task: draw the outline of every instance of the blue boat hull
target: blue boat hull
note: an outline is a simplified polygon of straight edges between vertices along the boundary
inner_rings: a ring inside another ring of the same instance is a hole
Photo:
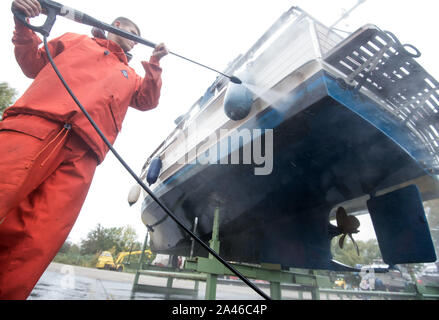
[[[239,129],[273,129],[273,169],[270,175],[254,175],[255,164],[226,165],[220,164],[188,164],[154,189],[155,193],[183,222],[189,229],[193,229],[195,217],[198,217],[197,233],[206,243],[210,240],[215,207],[220,207],[220,254],[225,260],[252,263],[273,263],[288,267],[337,270],[341,267],[332,261],[330,246],[334,232],[329,222],[330,210],[341,203],[427,175],[417,159],[425,159],[429,155],[411,135],[408,129],[384,111],[372,100],[361,94],[339,86],[335,78],[322,70],[303,83],[283,99],[248,121]],[[151,244],[153,251],[188,256],[192,241],[148,196],[142,204],[142,218],[145,224],[152,224]],[[207,256],[204,249],[195,244],[194,255]]]

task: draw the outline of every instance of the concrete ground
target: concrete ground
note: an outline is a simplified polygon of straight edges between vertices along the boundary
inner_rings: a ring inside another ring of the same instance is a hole
[[[32,292],[30,299],[55,299],[59,300],[66,299],[82,300],[103,299],[130,299],[131,295],[131,291],[135,275],[127,272],[120,272],[67,265],[53,262],[49,266]],[[261,300],[262,298],[250,288],[240,281],[221,281],[217,286],[217,300]],[[166,287],[167,282],[167,278],[142,275],[138,283],[149,285]],[[134,299],[193,299],[193,297],[187,296],[166,296],[157,294],[137,293]],[[180,288],[193,289],[195,282],[190,280],[173,279],[173,288]],[[282,290],[282,299],[298,299],[299,295],[297,291]],[[200,281],[197,299],[203,300],[206,286],[206,282]],[[269,285],[258,283],[254,283],[269,296],[270,292]],[[302,295],[304,299],[310,299],[311,295],[306,292]]]

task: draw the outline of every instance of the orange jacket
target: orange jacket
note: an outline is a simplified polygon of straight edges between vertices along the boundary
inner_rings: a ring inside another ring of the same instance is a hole
[[[50,51],[58,68],[69,86],[111,143],[115,141],[117,135],[121,128],[128,106],[144,111],[154,108],[158,105],[161,86],[161,70],[158,60],[152,56],[149,62],[142,61],[145,72],[144,78],[140,77],[128,64],[126,57],[121,47],[114,42],[105,39],[91,38],[89,36],[67,33],[48,42]],[[25,93],[10,107],[4,112],[4,118],[20,114],[29,114],[60,122],[71,124],[73,129],[88,145],[98,157],[98,161],[102,162],[109,149],[104,143],[65,89],[49,63],[44,47],[39,49],[40,39],[35,33],[17,21],[12,41],[15,46],[15,53],[17,61],[26,76],[35,79]]]

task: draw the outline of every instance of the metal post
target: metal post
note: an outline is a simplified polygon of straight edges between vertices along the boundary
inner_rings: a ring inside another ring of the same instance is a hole
[[[271,281],[270,284],[270,297],[274,300],[281,300],[281,283],[279,282]]]
[[[214,216],[214,220],[212,232],[212,238],[209,242],[211,248],[218,252],[219,250],[220,245],[219,236],[219,208],[218,206],[215,210]],[[209,252],[209,258],[214,258],[213,255],[212,256]]]
[[[193,258],[193,254],[194,250],[195,241],[196,240],[192,239],[190,255],[191,260]],[[196,231],[198,223],[198,217],[195,217],[194,222],[193,233],[196,234]],[[199,289],[199,282],[197,279],[195,282],[194,289],[197,293]]]
[[[211,248],[217,252],[219,252],[220,243],[219,238],[219,207],[216,207],[214,215],[214,221],[212,231],[212,238],[209,242]],[[216,298],[217,278],[217,274],[207,274],[206,285],[205,300],[215,300]],[[214,259],[213,255],[209,254],[209,259]]]
[[[343,13],[341,17],[329,27],[329,29],[333,29],[339,22],[345,19],[360,5],[366,1],[367,0],[358,0],[357,4],[353,7],[344,13]]]
[[[316,277],[316,272],[313,270],[311,270],[310,273],[311,274],[314,276],[314,283],[311,289],[311,292],[312,300],[320,300],[320,295],[319,288]]]
[[[193,238],[191,241],[192,242],[191,245],[190,258],[194,257],[193,256],[194,247],[195,241]],[[195,217],[194,224],[193,233],[196,234],[196,232],[198,221],[198,217]]]
[[[416,299],[418,300],[422,300],[424,299],[422,291],[423,291],[418,284],[416,277],[414,273],[414,271],[413,267],[409,266],[408,268],[409,274],[413,283],[414,283],[414,287],[416,294]]]
[[[167,280],[167,288],[171,289],[172,287],[174,278],[172,277],[168,277]]]
[[[133,283],[132,289],[131,292],[131,300],[133,300],[135,295],[135,291],[136,291],[139,279],[140,273],[139,271],[142,269],[142,263],[144,256],[148,240],[149,232],[148,230],[147,230],[144,243],[142,248],[142,252],[140,256],[138,265]]]
[[[206,284],[205,299],[206,300],[216,300],[216,293],[217,279],[217,275],[211,274],[207,274]]]

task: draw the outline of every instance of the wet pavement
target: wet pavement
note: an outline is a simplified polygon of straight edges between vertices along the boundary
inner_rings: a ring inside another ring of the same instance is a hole
[[[52,263],[42,276],[27,300],[131,300],[131,291],[135,275],[131,273],[102,270]],[[258,300],[262,298],[251,289],[241,285],[224,285],[218,284],[217,291],[217,300]],[[193,296],[183,295],[169,295],[154,293],[136,293],[133,300],[193,300]],[[157,285],[166,287],[166,278],[162,278],[142,276],[140,282],[141,284]],[[174,279],[174,287],[181,288],[188,288],[193,289],[195,285],[193,281]],[[198,296],[194,299],[204,300],[205,282],[199,282],[199,287]],[[263,289],[268,295],[270,289]]]

